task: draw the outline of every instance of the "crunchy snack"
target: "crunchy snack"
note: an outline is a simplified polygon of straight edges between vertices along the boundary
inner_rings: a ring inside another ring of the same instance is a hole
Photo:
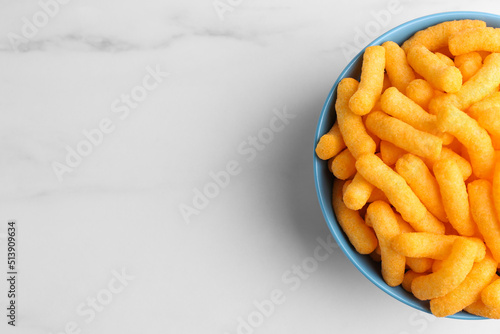
[[[347,207],[353,210],[360,210],[368,201],[374,188],[374,186],[363,178],[362,174],[356,173],[350,184],[348,185],[343,193],[343,201]]]
[[[388,41],[382,44],[386,51],[386,70],[390,83],[397,89],[404,94],[409,83],[415,79],[415,74],[413,70],[409,65],[404,51],[398,44],[391,41]]]
[[[380,46],[372,46],[367,48],[366,49],[363,58],[363,65],[359,88],[352,97],[349,102],[349,107],[356,115],[364,115],[370,112],[375,105],[382,92],[384,83],[385,57],[385,49]]]
[[[459,234],[465,236],[473,236],[476,232],[476,225],[472,219],[469,207],[469,203],[467,189],[458,165],[452,159],[444,159],[439,161],[434,165],[433,169],[435,177],[439,186],[440,191],[444,208],[445,211],[450,223]]]
[[[401,286],[417,298],[430,301],[430,311],[439,318],[462,311],[500,320],[500,281],[497,271],[500,266],[500,150],[500,112],[500,29],[487,27],[485,22],[478,20],[460,20],[441,23],[418,32],[400,46],[392,41],[366,48],[359,82],[354,78],[345,78],[338,85],[336,106],[337,122],[318,142],[316,152],[319,158],[328,161],[328,167],[335,177],[332,203],[338,222],[356,250],[380,263],[382,277],[389,286]]]
[[[418,43],[423,45],[432,51],[436,51],[446,47],[448,47],[448,40],[452,35],[465,30],[473,28],[483,27],[487,26],[485,22],[480,20],[457,20],[453,21],[447,21],[427,28],[416,33],[413,36],[403,43],[402,48],[407,52],[410,47],[415,44]]]
[[[437,124],[440,130],[450,133],[456,137],[467,149],[471,162],[473,174],[480,178],[488,178],[492,176],[495,160],[495,154],[491,139],[486,130],[479,125],[475,120],[451,104],[445,104],[439,111]]]
[[[494,206],[491,183],[487,180],[475,180],[467,185],[470,198],[470,204],[472,215],[487,246],[497,262],[500,262],[500,224]]]
[[[421,107],[426,110],[428,107],[429,103],[434,96],[434,90],[430,84],[426,80],[422,79],[415,79],[408,84],[405,92],[407,97],[411,99]]]
[[[450,37],[448,42],[450,52],[454,55],[461,55],[470,52],[477,51],[500,52],[500,29],[491,27],[477,27],[479,28],[468,29],[457,33]]]
[[[332,204],[337,216],[338,221],[344,231],[348,236],[350,241],[358,252],[362,254],[369,254],[374,251],[378,243],[377,239],[374,233],[365,223],[363,219],[359,214],[358,211],[352,210],[346,207],[342,200],[342,189],[344,182],[337,179],[334,183],[332,200]]]
[[[440,269],[435,272],[414,279],[411,286],[412,292],[418,299],[425,300],[430,300],[435,298],[444,296],[459,286],[464,280],[471,270],[474,263],[475,255],[477,251],[477,245],[473,242],[464,238],[457,238],[454,243],[450,254],[442,263]]]
[[[337,122],[336,121],[334,125],[328,133],[322,136],[316,147],[316,153],[321,160],[327,160],[335,156],[346,147]]]
[[[489,284],[482,290],[481,295],[481,299],[484,304],[488,307],[495,308],[500,308],[500,280],[498,280],[498,275],[494,275],[492,280],[488,281]]]
[[[413,69],[424,78],[435,88],[443,91],[447,93],[453,93],[458,92],[462,84],[462,75],[459,69],[442,61],[441,58],[421,44],[414,44],[407,52],[408,62]]]
[[[381,251],[382,275],[387,284],[391,286],[397,286],[402,283],[405,271],[405,257],[397,252],[391,247],[390,243],[393,238],[401,233],[396,217],[390,205],[383,201],[377,201],[370,204],[367,209],[366,218],[368,225],[372,226],[378,239]]]
[[[337,112],[337,121],[339,124],[339,128],[347,147],[355,158],[368,153],[375,153],[376,145],[374,141],[366,131],[366,129],[360,116],[352,112],[349,106],[349,102],[360,85],[356,80],[350,78],[346,78],[339,83],[337,90],[338,97],[335,105]]]
[[[431,213],[442,222],[448,222],[448,218],[444,209],[443,202],[440,191],[439,185],[435,178],[425,164],[419,157],[412,154],[407,154],[398,159],[396,166],[396,170],[405,180],[417,196]]]
[[[390,202],[403,217],[407,221],[411,224],[415,224],[424,219],[426,211],[425,207],[400,175],[395,172],[383,162],[380,158],[373,154],[367,154],[360,157],[356,162],[356,168],[361,175],[369,182],[384,192]]]
[[[462,54],[455,57],[454,61],[454,65],[459,69],[462,74],[463,83],[464,82],[471,78],[482,66],[482,59],[481,55],[477,52],[469,52],[471,53]]]
[[[474,264],[471,270],[459,286],[442,297],[435,298],[430,301],[430,306],[432,313],[439,317],[443,317],[454,314],[464,309],[464,308],[478,300],[481,294],[481,291],[486,288],[494,275],[495,275],[497,267],[497,262],[488,254],[482,261]]]
[[[369,131],[381,139],[389,142],[411,153],[430,159],[436,159],[440,155],[442,147],[442,139],[434,135],[427,132],[418,130],[410,125],[394,117],[392,117],[381,111],[374,111],[370,113],[366,119],[366,126]]]

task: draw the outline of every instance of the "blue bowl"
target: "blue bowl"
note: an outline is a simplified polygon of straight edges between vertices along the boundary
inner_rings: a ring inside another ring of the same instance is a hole
[[[363,275],[378,287],[391,296],[404,303],[416,309],[430,314],[429,301],[420,301],[401,287],[391,287],[386,284],[381,275],[380,265],[372,260],[369,256],[359,254],[353,247],[337,222],[332,206],[332,187],[334,177],[328,169],[326,162],[318,158],[314,152],[314,175],[317,194],[324,217],[335,240],[344,253]],[[380,45],[386,41],[393,41],[400,44],[417,32],[430,26],[446,21],[464,19],[477,19],[485,21],[488,26],[500,27],[500,16],[488,13],[463,11],[461,12],[448,12],[435,14],[415,19],[392,29],[371,42],[368,46]],[[334,106],[336,98],[336,89],[338,84],[343,78],[350,77],[359,79],[361,68],[363,50],[352,60],[342,72],[333,86],[327,98],[319,118],[315,136],[315,146],[323,134],[327,133],[334,123],[336,119]],[[472,320],[485,318],[464,312],[460,312],[447,318]]]

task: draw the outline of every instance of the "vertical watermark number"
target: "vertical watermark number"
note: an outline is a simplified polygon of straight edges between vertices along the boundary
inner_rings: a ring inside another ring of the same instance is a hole
[[[7,277],[8,287],[7,298],[8,302],[7,311],[7,323],[12,326],[16,325],[16,312],[17,304],[16,306],[17,298],[16,300],[17,277],[18,273],[17,268],[17,226],[15,221],[9,221],[7,224]]]

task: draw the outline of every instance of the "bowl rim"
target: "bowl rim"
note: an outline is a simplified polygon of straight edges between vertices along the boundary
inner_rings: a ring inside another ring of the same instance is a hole
[[[366,278],[383,291],[397,300],[413,308],[426,313],[432,314],[429,307],[424,307],[415,300],[409,300],[400,295],[394,288],[375,280],[372,276],[355,257],[364,256],[354,251],[353,252],[350,244],[336,219],[335,214],[332,208],[329,213],[326,208],[328,204],[331,208],[331,196],[327,198],[321,193],[322,187],[326,186],[325,182],[321,182],[322,176],[319,174],[325,169],[326,161],[319,159],[314,150],[319,139],[325,132],[324,129],[330,112],[334,110],[333,100],[336,95],[336,89],[341,79],[343,78],[356,67],[367,46],[380,45],[389,39],[387,37],[410,29],[408,33],[410,37],[417,31],[436,24],[446,21],[466,19],[472,19],[490,21],[497,21],[500,28],[500,15],[485,12],[473,11],[448,11],[422,16],[403,23],[389,30],[377,37],[364,47],[344,68],[337,78],[329,92],[318,119],[314,140],[313,157],[313,163],[314,177],[317,197],[325,220],[332,235],[342,251],[354,265]],[[446,317],[447,318],[466,320],[481,320],[486,318],[478,316],[462,311]],[[333,121],[337,117],[333,115]],[[330,127],[334,124],[329,122]]]

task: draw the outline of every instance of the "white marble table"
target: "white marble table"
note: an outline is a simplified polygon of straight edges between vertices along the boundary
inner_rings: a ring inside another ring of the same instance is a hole
[[[496,321],[464,321],[435,318],[404,305],[374,287],[351,264],[331,240],[317,202],[312,175],[313,135],[322,105],[336,77],[352,56],[371,38],[413,18],[441,11],[470,10],[500,13],[498,1],[365,1],[232,1],[42,0],[38,1],[2,1],[0,8],[0,167],[0,246],[1,278],[6,274],[6,237],[8,220],[16,220],[18,241],[16,329],[6,324],[8,281],[0,284],[1,333],[362,333],[368,324],[371,333],[489,333],[500,326]]]

